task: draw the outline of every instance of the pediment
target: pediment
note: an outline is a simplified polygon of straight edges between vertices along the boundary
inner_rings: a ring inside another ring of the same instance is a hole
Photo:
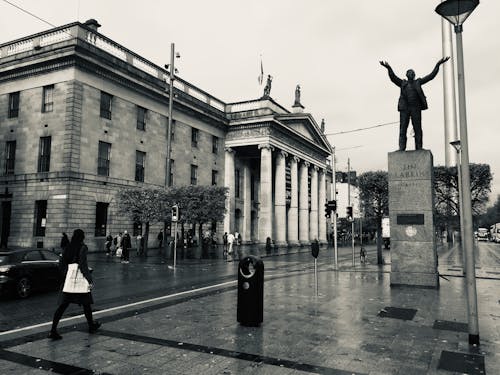
[[[320,147],[330,151],[330,145],[327,140],[325,135],[321,131],[314,119],[310,114],[301,113],[299,114],[292,114],[282,115],[276,116],[276,120],[283,124],[299,135]]]

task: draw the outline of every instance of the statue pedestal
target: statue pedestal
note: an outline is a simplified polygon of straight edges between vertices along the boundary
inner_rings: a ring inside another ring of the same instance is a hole
[[[389,204],[391,240],[391,286],[402,285],[432,288],[439,288],[439,278],[437,268],[437,260],[434,225],[433,156],[429,150],[418,150],[414,151],[398,151],[389,153],[388,160]]]

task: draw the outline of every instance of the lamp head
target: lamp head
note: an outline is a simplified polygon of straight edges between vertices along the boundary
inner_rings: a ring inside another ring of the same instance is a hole
[[[436,12],[455,26],[455,32],[461,32],[463,23],[479,4],[479,0],[446,0],[438,5],[435,9]]]

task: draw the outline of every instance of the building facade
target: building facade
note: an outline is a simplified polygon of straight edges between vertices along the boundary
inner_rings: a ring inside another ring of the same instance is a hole
[[[115,197],[117,190],[125,188],[166,187],[168,100],[168,72],[99,33],[97,21],[90,20],[85,23],[74,23],[0,45],[0,211],[1,246],[6,247],[58,247],[61,234],[80,227],[85,231],[90,248],[102,249],[105,234],[126,230],[137,233],[141,227],[118,212]],[[290,112],[268,97],[241,103],[226,103],[176,76],[174,83],[174,96],[171,159],[171,180],[173,185],[228,185],[227,214],[216,227],[219,239],[225,231],[240,232],[244,242],[264,243],[268,236],[280,244],[305,244],[313,239],[326,240],[327,226],[321,208],[329,196],[331,176],[327,161],[331,148],[311,114]],[[152,234],[164,227],[161,222],[151,227]]]

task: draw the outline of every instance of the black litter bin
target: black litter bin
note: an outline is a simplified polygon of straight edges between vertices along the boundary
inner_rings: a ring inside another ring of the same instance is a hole
[[[237,307],[237,320],[241,325],[248,326],[259,326],[263,321],[263,299],[264,265],[261,259],[255,256],[250,255],[245,257],[239,262],[238,273],[238,284]]]

